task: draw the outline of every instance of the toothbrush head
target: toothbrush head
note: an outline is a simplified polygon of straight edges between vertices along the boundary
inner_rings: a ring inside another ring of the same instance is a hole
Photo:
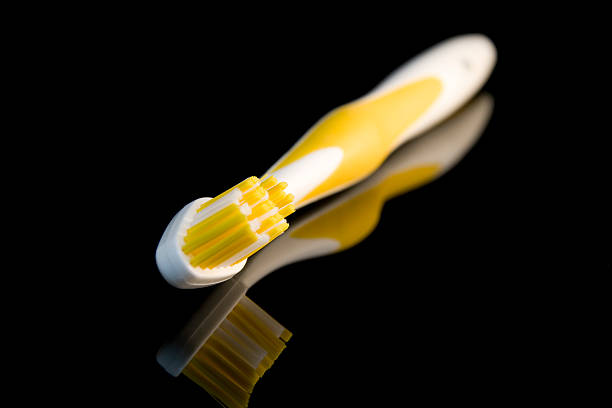
[[[167,372],[176,377],[183,374],[206,391],[224,406],[238,408],[247,406],[255,385],[262,376],[273,364],[285,348],[293,333],[289,331],[243,293],[247,289],[238,282],[222,289],[225,293],[221,300],[205,304],[194,316],[191,321],[174,341],[161,347],[157,355],[157,361]]]
[[[287,186],[286,182],[279,182],[272,176],[264,176],[261,181],[258,177],[250,177],[214,198],[202,198],[194,201],[182,209],[169,224],[161,239],[156,252],[156,262],[161,273],[170,284],[179,288],[192,288],[212,285],[231,278],[245,266],[246,259],[284,232],[288,227],[286,217],[295,211],[292,194],[288,194],[283,191]]]

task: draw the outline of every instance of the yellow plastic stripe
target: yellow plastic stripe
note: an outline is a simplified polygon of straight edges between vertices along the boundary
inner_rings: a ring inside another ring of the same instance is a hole
[[[338,168],[324,181],[304,197],[300,202],[309,201],[333,189],[360,180],[375,170],[387,156],[405,130],[424,114],[435,101],[442,90],[442,83],[438,78],[430,77],[408,84],[376,97],[357,101],[340,107],[333,111],[322,120],[289,151],[287,155],[269,171],[274,172],[315,151],[330,147],[340,147],[345,155]]]

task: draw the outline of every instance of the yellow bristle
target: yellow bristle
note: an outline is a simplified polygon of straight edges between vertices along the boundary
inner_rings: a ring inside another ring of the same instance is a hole
[[[244,222],[242,222],[233,228],[229,229],[221,234],[215,237],[209,241],[193,250],[188,254],[193,257],[194,257],[208,250],[213,246],[218,244],[222,240],[224,240],[228,238],[232,235],[236,233],[241,228],[243,228],[248,225]]]
[[[268,189],[268,194],[269,194],[271,198],[272,196],[277,194],[286,188],[289,185],[285,182],[281,182]]]
[[[266,193],[265,189],[261,187],[258,187],[253,189],[244,195],[241,200],[241,204],[246,203],[250,206],[254,205],[258,202],[264,197]]]
[[[279,183],[277,181],[277,180],[275,177],[271,176],[267,177],[267,179],[265,175],[262,178],[263,181],[262,181],[260,185],[265,189],[268,190],[272,187]]]
[[[290,193],[285,196],[285,198],[279,203],[277,203],[277,206],[280,208],[285,206],[293,202],[294,198],[295,198],[293,194]]]
[[[267,200],[263,202],[254,207],[251,214],[247,217],[250,221],[255,219],[265,214],[271,210],[275,207],[274,203],[269,200]]]
[[[261,375],[257,372],[255,368],[251,367],[237,351],[232,349],[231,345],[229,345],[217,336],[214,333],[207,342],[208,347],[203,347],[198,353],[198,354],[206,349],[213,349],[226,360],[230,365],[240,372],[240,376],[245,377],[244,383],[246,388],[250,391]]]
[[[255,385],[261,376],[273,365],[274,361],[286,346],[285,341],[291,337],[291,333],[280,325],[283,331],[280,337],[274,334],[267,325],[254,313],[239,303],[228,315],[226,319],[233,324],[237,335],[246,335],[255,345],[246,348],[246,339],[242,340],[223,329],[223,325],[218,327],[183,370],[185,375],[205,390],[225,406],[233,408],[243,408],[247,406]],[[246,349],[250,353],[253,347],[260,347],[267,352],[255,369],[251,364],[257,363],[252,360],[250,364],[243,353]],[[274,320],[264,311],[255,305],[269,319]]]
[[[235,186],[231,188],[211,199],[202,204],[197,210],[198,213],[210,205],[214,203],[226,195],[233,190],[237,186]]]
[[[243,371],[227,359],[222,350],[211,343],[210,347],[204,347],[193,357],[201,363],[209,366],[226,377],[231,377],[233,383],[234,383],[245,391],[251,392],[255,384],[259,378],[254,369],[250,368],[249,372]]]
[[[260,234],[263,233],[270,228],[282,220],[283,216],[279,211],[278,213],[272,216],[267,218],[262,222],[260,228],[256,232]]]
[[[208,206],[219,200],[221,198],[225,196],[230,192],[235,189],[240,189],[240,191],[244,193],[256,185],[259,180],[257,177],[253,176],[246,179],[240,183],[218,195],[212,199],[204,203],[198,208],[197,212],[199,212]]]
[[[239,207],[235,204],[231,204],[231,205],[206,218],[186,230],[185,242],[187,242],[195,237],[201,231],[215,224],[215,223],[229,215],[235,214],[237,210],[239,213]]]
[[[249,230],[247,234],[245,234],[233,243],[227,245],[227,247],[220,250],[214,255],[199,264],[200,267],[205,268],[213,268],[218,266],[225,261],[237,253],[242,251],[256,241],[257,237],[255,233]]]
[[[182,250],[189,258],[190,264],[195,267],[206,268],[215,268],[232,258],[232,264],[240,262],[261,248],[256,248],[246,255],[234,262],[235,256],[243,251],[258,240],[258,234],[268,233],[270,241],[284,231],[283,227],[279,229],[273,225],[284,225],[283,218],[292,213],[296,209],[289,205],[295,197],[282,191],[289,185],[285,182],[278,182],[273,176],[265,176],[261,182],[257,177],[250,177],[199,207],[198,212],[235,190],[239,190],[242,194],[234,193],[219,203],[223,203],[207,212],[208,216],[188,228],[183,239],[184,243]],[[265,214],[275,214],[264,219]]]
[[[285,343],[289,341],[291,339],[292,335],[292,334],[289,330],[285,329],[284,329],[280,337]]]
[[[269,195],[269,199],[276,205],[277,205],[284,200],[287,195],[288,194],[281,190],[278,190],[274,192],[275,193]]]
[[[219,252],[226,252],[230,249],[236,246],[237,247],[241,246],[244,241],[253,239],[256,240],[255,234],[251,230],[249,225],[247,224],[239,228],[233,233],[220,240],[206,250],[193,257],[190,261],[193,266],[199,265],[209,258],[219,255]]]
[[[256,185],[259,180],[256,176],[252,176],[239,183],[236,187],[239,189],[243,192],[245,192],[249,190]]]
[[[279,212],[279,214],[283,217],[281,218],[285,218],[296,211],[295,206],[292,204],[288,204],[280,209]]]
[[[186,375],[204,388],[215,397],[220,399],[229,407],[247,407],[250,395],[247,391],[242,389],[230,380],[221,374],[215,371],[213,367],[208,366],[196,359],[192,359],[188,365],[183,371]]]
[[[238,210],[229,214],[224,218],[219,220],[208,227],[198,231],[192,234],[188,234],[185,238],[185,244],[183,247],[183,252],[187,254],[199,247],[201,247],[209,243],[213,243],[217,240],[215,239],[224,237],[227,233],[232,231],[236,228],[248,226],[243,214]]]
[[[288,223],[284,222],[266,232],[269,236],[271,241],[272,240],[274,239],[282,233],[289,227]]]

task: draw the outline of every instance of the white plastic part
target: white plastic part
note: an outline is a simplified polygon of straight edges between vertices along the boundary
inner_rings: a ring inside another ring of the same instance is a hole
[[[195,288],[208,286],[222,282],[230,278],[240,271],[246,263],[246,259],[233,266],[207,269],[191,266],[188,257],[182,252],[183,239],[188,228],[192,226],[197,209],[205,202],[212,198],[200,198],[190,203],[177,213],[167,227],[158,245],[156,252],[156,263],[162,275],[169,283],[178,288],[185,289]]]
[[[282,168],[277,171],[270,173],[273,176],[280,182],[287,182],[288,185],[285,191],[294,195],[294,203],[298,202],[311,191],[324,181],[335,171],[342,161],[343,155],[343,150],[339,147],[331,147],[317,150]]]
[[[417,80],[432,76],[441,80],[442,84],[441,94],[421,117],[407,129],[396,142],[396,146],[401,144],[435,125],[440,122],[462,106],[477,93],[489,77],[497,59],[496,48],[490,39],[480,34],[469,34],[451,38],[440,43],[423,52],[394,71],[364,98],[370,98]]]
[[[365,101],[413,82],[433,76],[442,82],[441,92],[431,106],[394,141],[393,149],[415,137],[442,121],[462,106],[474,96],[490,76],[497,59],[495,46],[486,36],[478,34],[468,34],[446,40],[426,50],[397,69],[369,93],[357,101]],[[330,147],[313,151],[299,160],[274,172],[267,171],[281,181],[288,182],[288,190],[294,194],[297,209],[311,202],[340,191],[361,180],[356,180],[344,185],[340,185],[315,198],[303,201],[301,199],[327,179],[341,163],[344,153],[341,147]],[[271,168],[273,168],[287,156],[283,155]]]

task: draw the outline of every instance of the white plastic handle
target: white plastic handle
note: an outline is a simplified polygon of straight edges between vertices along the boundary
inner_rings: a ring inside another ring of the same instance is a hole
[[[488,79],[495,65],[497,57],[496,48],[490,39],[480,34],[470,34],[451,38],[425,51],[394,71],[364,98],[374,97],[423,78],[434,76],[442,81],[442,92],[426,113],[410,126],[397,142],[398,145],[429,129],[446,118],[473,97]]]

